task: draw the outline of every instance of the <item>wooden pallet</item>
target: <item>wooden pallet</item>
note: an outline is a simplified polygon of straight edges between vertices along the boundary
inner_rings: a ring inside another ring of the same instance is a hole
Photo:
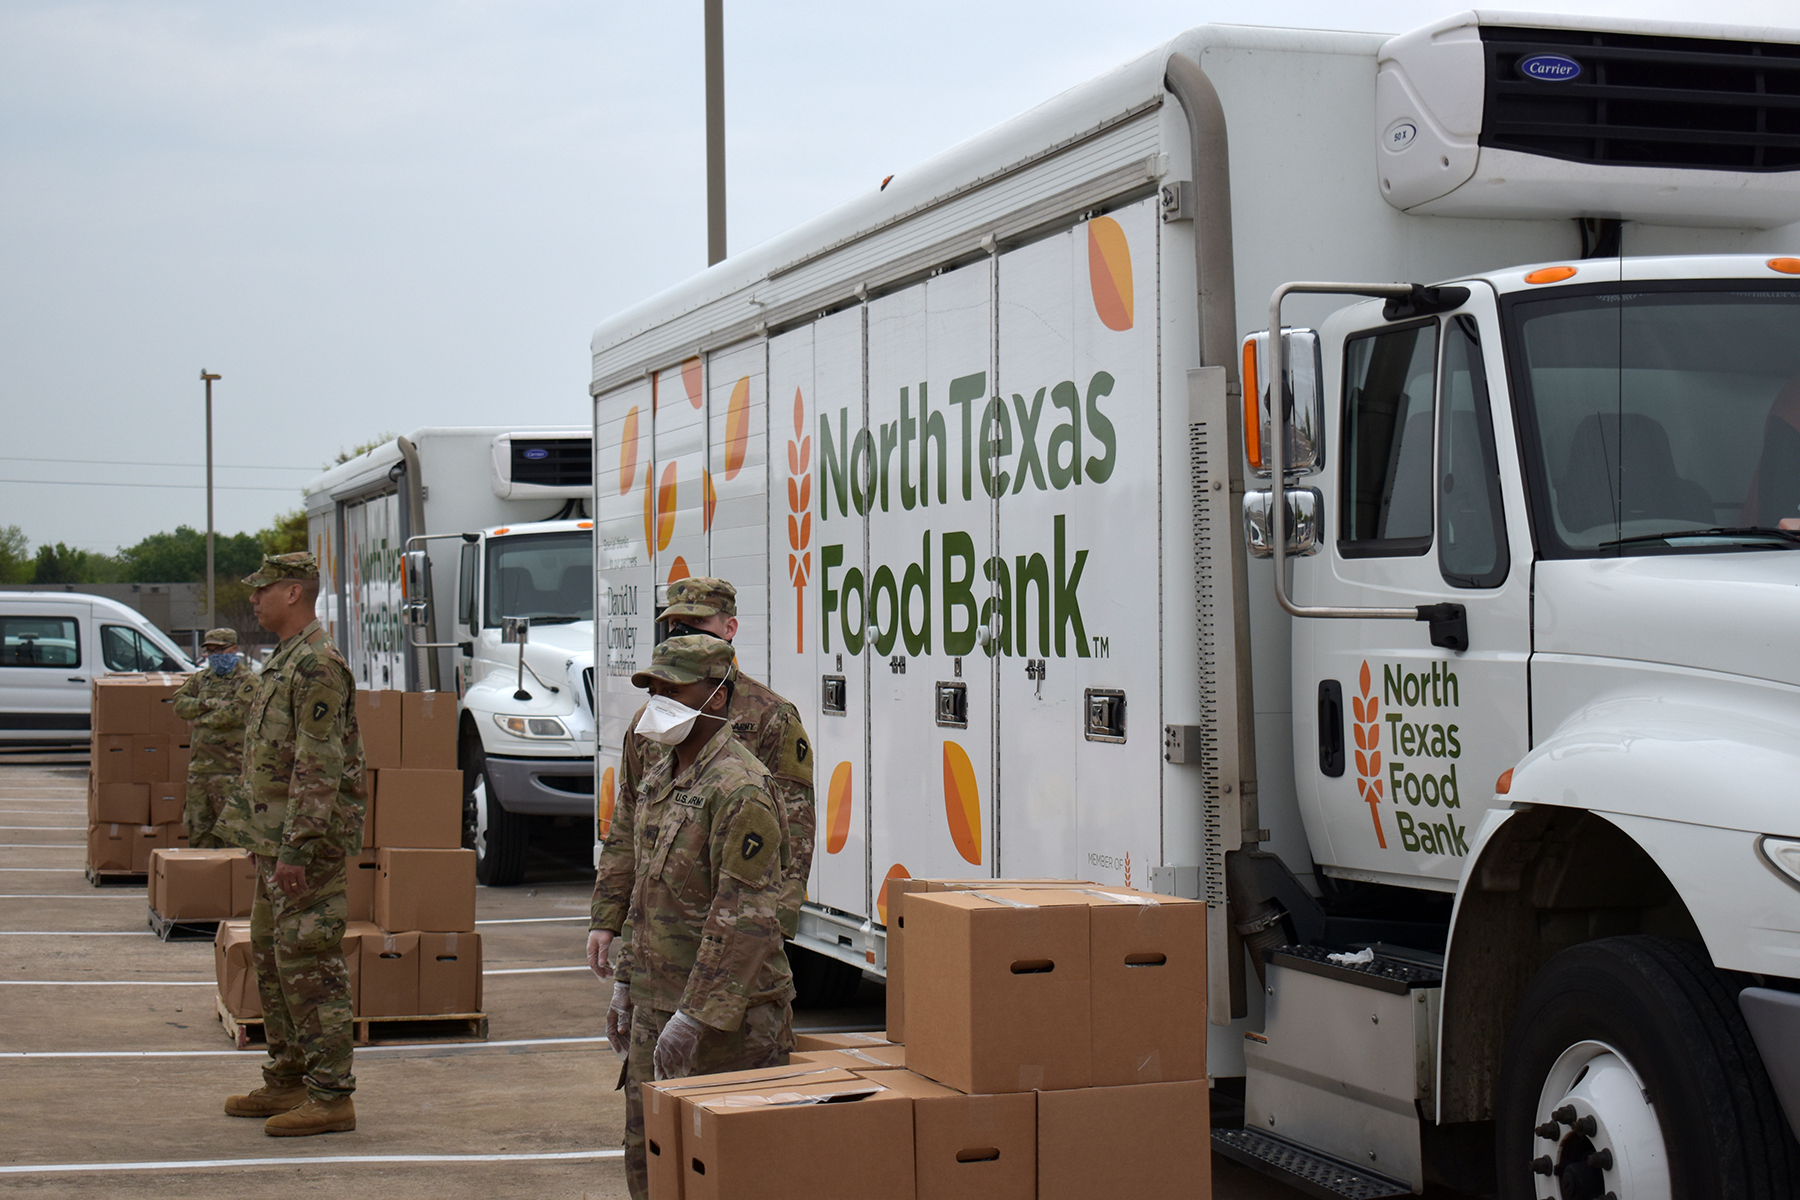
[[[133,886],[147,888],[148,876],[146,872],[139,872],[115,870],[103,870],[88,866],[85,871],[87,881],[93,886],[107,888]]]
[[[488,1018],[486,1013],[452,1014],[390,1017],[357,1016],[353,1018],[355,1045],[428,1044],[485,1041],[488,1035]],[[239,1050],[265,1044],[264,1023],[260,1017],[248,1018],[236,1017],[227,1010],[221,998],[216,998],[216,1008],[225,1031]]]
[[[147,909],[149,926],[162,941],[214,940],[221,919],[168,918],[163,916],[152,909]]]

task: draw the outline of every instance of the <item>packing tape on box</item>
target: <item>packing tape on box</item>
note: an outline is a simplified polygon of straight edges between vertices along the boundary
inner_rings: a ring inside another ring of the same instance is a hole
[[[890,1068],[891,1064],[854,1048],[846,1047],[838,1052],[851,1056],[868,1063],[878,1068]]]
[[[455,932],[450,932],[444,935],[446,940],[444,948],[446,952],[446,957],[455,957],[458,949],[458,934]]]
[[[979,891],[971,891],[969,895],[988,901],[1010,907],[1022,909],[1034,909],[1040,906],[1031,903],[1007,897],[997,896],[987,892]]]

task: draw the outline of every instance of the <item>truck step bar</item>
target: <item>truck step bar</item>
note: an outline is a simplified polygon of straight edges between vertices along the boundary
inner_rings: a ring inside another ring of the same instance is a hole
[[[1413,1195],[1410,1186],[1295,1144],[1273,1134],[1247,1129],[1216,1129],[1211,1133],[1215,1152],[1322,1200],[1370,1200]]]

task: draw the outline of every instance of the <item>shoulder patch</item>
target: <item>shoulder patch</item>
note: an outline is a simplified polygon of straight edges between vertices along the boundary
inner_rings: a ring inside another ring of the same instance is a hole
[[[814,775],[814,750],[797,715],[784,714],[785,718],[780,749],[775,761],[771,766],[772,772],[776,777],[805,784],[811,787]]]
[[[781,829],[778,819],[765,803],[750,802],[745,804],[729,826],[721,850],[721,871],[752,888],[766,887],[779,874],[781,862]]]
[[[295,709],[295,714],[300,731],[307,736],[316,740],[326,740],[332,737],[335,730],[336,719],[343,706],[343,697],[331,688],[322,684],[314,684],[306,690]]]

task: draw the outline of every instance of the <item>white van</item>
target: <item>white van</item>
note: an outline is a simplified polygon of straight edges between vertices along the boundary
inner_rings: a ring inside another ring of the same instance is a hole
[[[92,679],[112,673],[151,671],[192,671],[195,665],[160,630],[124,604],[100,596],[72,593],[0,592],[0,743],[85,742],[90,738]]]

